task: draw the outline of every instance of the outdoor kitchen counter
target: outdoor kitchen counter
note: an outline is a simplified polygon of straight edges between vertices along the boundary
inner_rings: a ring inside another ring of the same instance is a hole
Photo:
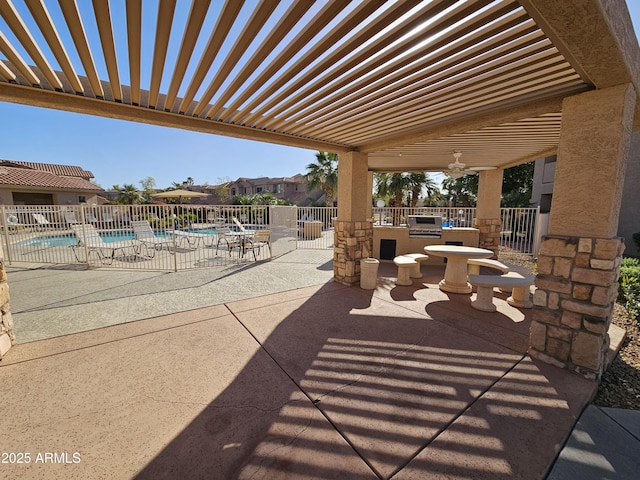
[[[410,253],[423,253],[425,245],[438,245],[453,244],[478,247],[479,243],[479,230],[475,228],[453,227],[446,227],[442,229],[442,236],[439,238],[430,238],[410,236],[408,226],[374,226],[373,231],[373,257],[382,260],[393,260],[394,256]],[[431,256],[426,263],[431,264],[444,264],[444,257]]]

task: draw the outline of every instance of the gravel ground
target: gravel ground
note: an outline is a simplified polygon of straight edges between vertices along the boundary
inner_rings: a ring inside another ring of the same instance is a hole
[[[626,337],[618,354],[602,378],[594,403],[599,406],[617,408],[640,410],[640,320],[630,318],[625,308],[619,302],[615,307],[612,322],[626,330]],[[527,267],[533,271],[534,263],[531,256],[501,250],[499,260]]]

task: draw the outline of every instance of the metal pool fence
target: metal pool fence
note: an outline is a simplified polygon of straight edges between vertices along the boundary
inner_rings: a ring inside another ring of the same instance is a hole
[[[329,249],[334,247],[334,223],[338,208],[252,205],[178,205],[37,206],[1,206],[1,217],[4,260],[9,263],[81,264],[93,267],[175,271],[200,267],[221,266],[268,260],[296,249]],[[502,247],[523,253],[534,253],[539,212],[534,208],[522,209],[502,209]],[[472,226],[476,208],[436,207],[413,208],[373,208],[374,225],[403,225],[410,214],[440,215],[443,219],[443,226],[460,227]],[[268,241],[253,241],[256,231],[268,230]],[[151,238],[144,239],[134,228],[141,221]]]

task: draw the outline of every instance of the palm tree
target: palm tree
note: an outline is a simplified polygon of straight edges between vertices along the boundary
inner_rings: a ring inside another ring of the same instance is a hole
[[[124,184],[121,192],[115,200],[119,203],[124,204],[135,204],[140,203],[144,200],[133,184]]]
[[[419,199],[420,194],[425,190],[428,198],[435,194],[438,190],[436,182],[430,178],[429,174],[424,172],[413,172],[408,175],[408,181],[411,192],[411,196],[410,207],[415,208]]]
[[[403,200],[405,196],[405,192],[410,191],[410,184],[408,174],[400,173],[392,174],[386,173],[376,174],[376,195],[379,197],[392,197],[392,200],[389,202],[391,206],[398,207],[403,207]],[[401,212],[399,209],[394,211],[393,218],[393,224],[398,225],[402,223]]]
[[[337,164],[338,158],[337,154],[319,151],[315,155],[318,162],[307,165],[307,190],[322,189],[325,195],[325,202],[327,207],[332,207],[334,200],[334,194],[337,187],[338,176],[337,171]]]

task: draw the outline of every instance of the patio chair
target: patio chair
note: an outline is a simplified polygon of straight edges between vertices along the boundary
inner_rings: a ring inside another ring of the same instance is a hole
[[[132,240],[126,240],[114,242],[106,242],[102,239],[93,225],[89,224],[79,224],[71,226],[77,239],[77,245],[74,246],[74,253],[78,261],[77,249],[81,247],[87,249],[87,256],[91,256],[91,253],[95,253],[103,264],[111,265],[116,256],[119,251],[121,257],[126,257],[129,251],[136,257],[140,252],[140,243]]]
[[[148,254],[150,250],[152,254],[146,256],[154,257],[156,249],[162,249],[163,246],[167,246],[169,250],[173,253],[175,240],[171,237],[156,237],[154,232],[148,220],[137,220],[129,222],[132,228],[136,239],[144,246]]]
[[[216,247],[216,256],[221,243],[227,244],[226,245],[230,256],[233,249],[237,247],[239,248],[243,246],[242,245],[243,239],[235,233],[230,231],[232,230],[227,226],[216,227],[217,240]]]
[[[244,252],[252,251],[254,256],[254,260],[257,261],[257,255],[256,251],[259,253],[263,247],[268,247],[270,256],[272,255],[270,242],[271,230],[257,230],[253,233],[252,238],[247,239],[244,245]]]

